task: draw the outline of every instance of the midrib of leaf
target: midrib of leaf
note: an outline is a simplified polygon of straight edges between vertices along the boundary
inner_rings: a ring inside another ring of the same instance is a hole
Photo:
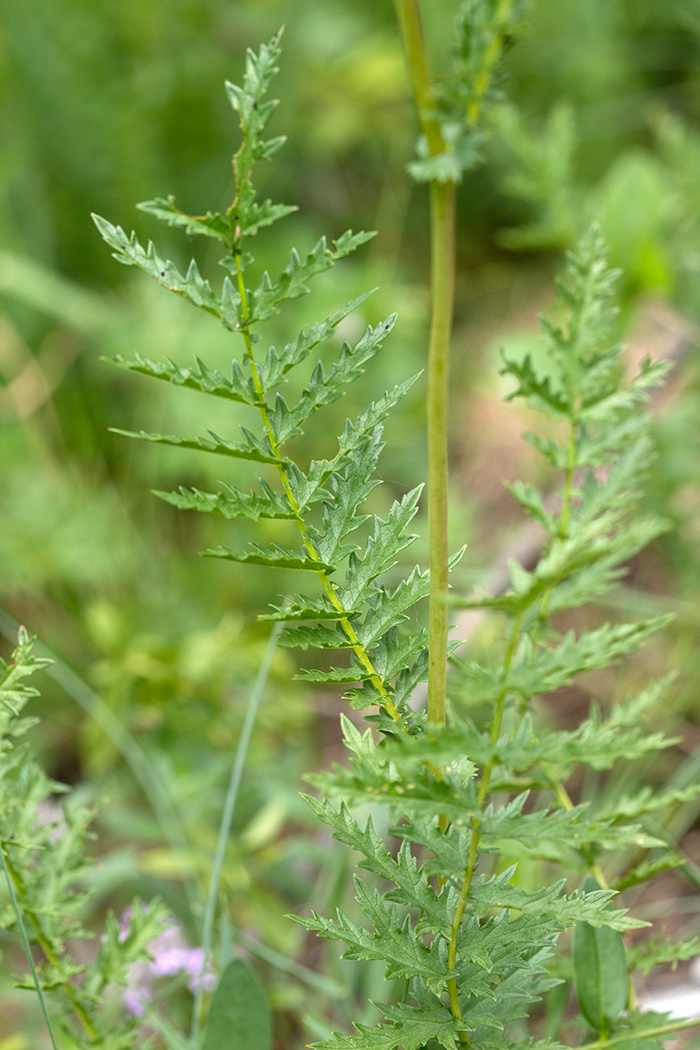
[[[453,919],[448,950],[448,969],[454,970],[456,965],[457,941],[461,922],[464,912],[474,870],[480,840],[479,823],[476,819],[473,826],[468,860]],[[524,610],[513,621],[509,643],[504,662],[504,675],[507,675],[515,653]],[[503,688],[497,700],[494,719],[491,730],[491,741],[496,742],[500,731],[507,689]],[[447,984],[451,1010],[457,1022],[463,1020],[459,1003],[456,978],[450,978]],[[478,807],[482,806],[487,794],[490,779],[495,763],[493,758],[484,768],[477,797]],[[466,1031],[460,1031],[460,1041],[466,1045],[471,1045]]]
[[[478,120],[481,112],[482,102],[489,88],[494,72],[495,65],[499,57],[504,42],[502,32],[494,33],[494,35],[485,52],[483,66],[476,80],[475,86],[474,97],[468,109],[467,116],[469,121],[474,125]],[[496,23],[502,26],[506,24],[510,18],[512,7],[512,0],[500,0],[495,17]]]
[[[288,477],[279,443],[269,417],[262,384],[260,380],[250,334],[251,319],[248,308],[246,287],[240,262],[241,254],[241,238],[231,247],[235,263],[237,284],[241,302],[242,321],[241,328],[254,386],[260,402],[258,407],[263,425],[275,459],[275,465],[285,496],[292,511],[305,548],[313,561],[322,562],[310,536]],[[327,597],[340,614],[339,621],[349,640],[355,654],[363,667],[371,675],[370,680],[381,696],[381,704],[394,721],[400,721],[400,714],[349,619],[348,612],[339,598],[325,568],[319,568],[316,572]]]
[[[455,911],[448,948],[448,968],[453,971],[456,967],[457,941],[476,861],[480,840],[479,821],[474,820],[469,856]],[[555,534],[556,540],[563,541],[567,539],[573,494],[573,478],[575,467],[575,451],[576,421],[574,417],[570,421],[563,495],[558,527]],[[514,618],[502,671],[505,677],[510,669],[516,650],[525,608]],[[497,698],[493,723],[491,727],[491,741],[495,744],[500,733],[507,690],[503,689]],[[479,807],[484,803],[495,762],[492,758],[483,770],[477,798]],[[448,980],[448,990],[451,1010],[456,1020],[462,1021],[456,978]],[[568,810],[573,809],[573,803],[563,784],[553,780],[552,787],[563,807]],[[604,889],[608,884],[597,863],[586,857],[589,869]],[[542,595],[539,621],[532,633],[536,632],[545,617],[551,587]],[[470,1042],[467,1032],[460,1032],[460,1041],[469,1046]]]

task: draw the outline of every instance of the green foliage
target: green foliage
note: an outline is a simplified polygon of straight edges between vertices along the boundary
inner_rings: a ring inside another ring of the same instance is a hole
[[[626,1007],[628,993],[628,979],[624,945],[620,933],[608,927],[596,928],[585,922],[578,922],[574,933],[573,956],[576,989],[582,1014],[601,1038],[605,1038]],[[589,876],[584,885],[590,889],[600,888],[595,879]]]
[[[272,1043],[272,1020],[269,1006],[259,980],[250,964],[241,959],[233,959],[223,972],[211,1003],[204,1038],[203,1050],[226,1050],[231,1044],[232,1034],[235,1033],[236,1045],[240,1050],[270,1050]]]
[[[230,114],[210,87],[282,18],[290,23],[282,88],[291,147],[275,155],[242,230],[247,241],[258,231],[271,286],[279,283],[290,254],[281,248],[288,224],[303,249],[291,263],[297,290],[314,287],[315,316],[333,318],[335,307],[390,274],[398,278],[375,315],[400,311],[401,346],[373,363],[377,390],[418,369],[423,303],[411,279],[425,265],[425,219],[399,176],[413,136],[391,6],[345,0],[326,10],[308,0],[273,5],[192,0],[146,6],[138,0],[38,0],[30,5],[4,5],[0,18],[5,47],[1,173],[3,252],[0,267],[4,322],[0,349],[3,501],[3,603],[83,672],[115,714],[140,739],[157,775],[164,774],[192,845],[191,851],[167,851],[120,754],[120,740],[81,698],[47,681],[34,709],[50,713],[37,732],[38,746],[61,771],[65,762],[109,798],[107,840],[99,846],[103,887],[119,862],[126,878],[164,877],[173,893],[207,863],[225,753],[233,744],[262,633],[217,623],[221,611],[273,600],[291,629],[263,714],[243,802],[269,848],[231,846],[228,868],[232,912],[288,956],[308,949],[275,916],[302,901],[315,857],[329,882],[339,855],[312,841],[274,831],[294,809],[296,768],[280,771],[280,750],[295,764],[314,736],[294,723],[309,692],[289,686],[292,647],[351,647],[337,608],[302,577],[308,594],[277,600],[268,570],[190,559],[191,549],[242,548],[247,537],[295,562],[294,515],[265,455],[228,427],[260,412],[247,367],[228,368],[230,331],[211,325],[211,311],[165,295],[110,263],[84,216],[91,206],[112,217],[161,186],[176,193],[145,206],[142,246],[159,217],[169,226],[157,248],[185,282],[188,268],[172,246],[180,235],[195,236],[200,279],[191,294],[223,299],[210,265],[226,226],[213,214],[188,216],[179,210],[218,200]],[[550,249],[570,246],[596,215],[617,265],[625,266],[621,302],[632,311],[645,290],[692,316],[698,304],[696,253],[698,237],[697,30],[681,4],[639,0],[624,11],[604,0],[540,0],[528,5],[526,34],[479,96],[474,85],[508,4],[462,4],[458,50],[446,75],[436,58],[440,123],[449,150],[431,172],[467,181],[457,229],[460,263],[469,265],[469,318],[489,331],[512,314],[504,305],[521,284],[539,301]],[[513,881],[525,887],[542,876],[536,855],[561,861],[574,878],[589,866],[578,845],[584,821],[587,837],[667,839],[664,808],[681,806],[691,820],[694,789],[638,791],[637,781],[649,767],[665,774],[669,706],[695,719],[697,399],[693,384],[681,383],[671,412],[656,422],[650,503],[680,526],[634,566],[661,575],[661,591],[682,590],[691,601],[680,607],[679,684],[612,692],[597,640],[640,641],[660,605],[637,594],[648,626],[619,624],[616,611],[557,612],[555,637],[523,634],[501,687],[510,689],[502,730],[493,742],[485,709],[501,695],[496,640],[516,607],[501,595],[485,596],[494,610],[491,652],[479,668],[472,649],[460,660],[465,684],[450,716],[454,739],[411,737],[396,762],[356,768],[326,787],[362,804],[370,798],[377,834],[385,836],[382,801],[390,801],[400,827],[402,770],[427,814],[437,800],[454,819],[474,820],[473,798],[459,779],[450,791],[431,782],[430,769],[472,760],[472,776],[490,766],[489,793],[497,808],[520,790],[531,791],[523,810],[482,831],[483,865],[493,865],[501,847],[520,863]],[[277,390],[295,406],[314,348],[326,357],[344,335],[354,344],[371,303],[312,343],[323,324],[306,326],[294,353],[263,352],[257,365],[272,408]],[[297,279],[320,230],[361,224],[377,202],[382,236],[361,257],[315,283]],[[313,435],[336,421],[324,415],[289,421],[311,433],[282,449],[308,524],[318,525],[330,476]],[[407,646],[414,604],[427,593],[427,575],[409,566],[382,579],[366,646],[376,645],[395,620]],[[479,392],[461,390],[450,442],[461,464],[479,461],[479,447],[468,448],[489,362],[472,353],[451,375],[466,385],[477,361]],[[382,472],[398,488],[413,488],[422,432],[409,400]],[[681,861],[680,852],[660,846],[610,858],[610,885],[622,891]],[[159,441],[139,457],[132,443],[103,439],[106,422],[179,434],[218,455],[181,457]],[[322,1039],[319,1004],[293,978],[270,992],[283,1024],[292,1015]],[[523,822],[554,782],[565,782],[577,802],[583,762],[588,808]],[[311,300],[301,296],[259,330],[278,346],[303,326]],[[371,967],[349,963],[342,971],[360,1001],[394,998]],[[587,566],[580,594],[604,593],[622,574],[622,551],[610,550],[610,561]],[[521,481],[512,492],[549,535],[557,504]],[[421,706],[414,691],[426,672],[424,651],[393,680],[393,702]],[[139,349],[158,384],[134,382],[97,364],[98,353],[137,362]],[[576,727],[569,726],[567,701],[584,670],[598,703]],[[371,1006],[360,1011],[367,1044],[392,1038],[392,1025],[417,1008],[386,1002],[390,1030],[371,1028]],[[421,4],[430,47],[453,34],[443,4]],[[452,525],[482,557],[472,534],[480,486],[466,489],[465,516],[452,514]],[[140,494],[155,479],[165,504],[215,512],[179,517]],[[522,115],[494,106],[503,67]],[[629,963],[685,957],[692,944],[646,955],[636,943]],[[321,653],[318,670],[347,672],[347,653]],[[67,277],[121,286],[118,296],[82,290]],[[369,398],[361,381],[344,403],[351,420]],[[204,416],[177,387],[214,393]],[[276,223],[293,209],[266,199],[304,200],[304,216]],[[430,842],[441,830],[415,817],[412,833]],[[348,687],[361,709],[373,695],[372,682]],[[578,569],[556,600],[577,605]],[[520,257],[495,250],[493,232],[505,227],[504,246],[528,250]],[[551,452],[560,426],[544,424],[538,441]],[[16,1020],[11,1003],[0,1021],[0,1044]],[[466,837],[453,843],[453,869],[464,863]],[[483,119],[470,126],[465,111],[481,97]],[[659,526],[637,524],[638,551]],[[668,332],[683,338],[682,318],[670,316]],[[251,264],[249,295],[265,286]],[[348,546],[367,526],[330,542]],[[293,1046],[300,1035],[283,1030],[277,1041]],[[530,690],[545,689],[529,713]],[[235,542],[221,533],[234,518]],[[480,152],[488,166],[471,171]],[[497,524],[509,513],[499,501]]]
[[[361,866],[393,885],[382,893],[357,882],[362,926],[341,912],[336,919],[297,919],[320,935],[347,943],[346,958],[385,959],[387,977],[402,976],[411,988],[400,1018],[391,1005],[381,1007],[394,1032],[382,1024],[374,1034],[381,1046],[405,1046],[411,1020],[427,1020],[425,1011],[450,1004],[452,1020],[431,1035],[452,1048],[467,1036],[474,1047],[512,1046],[511,1028],[556,981],[549,973],[557,936],[574,926],[574,966],[582,1014],[602,1038],[627,1025],[621,1017],[627,998],[627,967],[621,933],[644,924],[611,907],[612,892],[592,878],[568,895],[563,881],[529,890],[514,883],[515,865],[492,875],[491,856],[529,863],[535,857],[561,865],[564,873],[594,871],[601,881],[604,856],[631,847],[647,851],[665,846],[636,823],[649,805],[672,806],[680,796],[643,791],[600,808],[572,804],[564,785],[576,767],[607,769],[622,758],[632,761],[673,743],[661,733],[645,730],[642,719],[662,698],[670,682],[658,682],[613,708],[604,719],[594,707],[588,720],[569,731],[540,731],[530,703],[574,681],[582,672],[614,665],[667,623],[667,617],[560,634],[550,615],[594,600],[618,580],[625,560],[664,527],[662,521],[640,518],[635,506],[652,454],[647,417],[640,408],[651,385],[661,382],[667,367],[646,362],[627,389],[620,384],[619,347],[611,336],[613,273],[606,268],[604,244],[595,228],[581,242],[559,287],[563,321],[542,323],[548,353],[547,374],[537,372],[529,359],[504,366],[517,383],[515,393],[558,424],[557,439],[529,438],[563,475],[556,513],[534,487],[515,483],[513,494],[550,537],[534,570],[511,563],[511,586],[502,596],[481,596],[467,604],[505,614],[510,622],[502,659],[489,666],[457,659],[452,724],[379,742],[345,722],[346,743],[353,754],[350,768],[311,777],[313,784],[346,800],[386,806],[397,824],[390,831],[402,843],[395,858],[369,820],[363,830],[345,807],[308,799],[315,813],[334,829],[334,836],[362,854]],[[325,1041],[317,1046],[369,1046],[369,1032]],[[481,731],[469,712],[486,704],[492,712],[491,726]],[[650,878],[659,867],[651,862],[638,878]],[[542,791],[533,809],[531,789]]]
[[[35,721],[20,715],[24,706],[37,693],[25,680],[49,663],[32,655],[33,641],[23,629],[10,662],[0,661],[0,753],[3,762],[0,777],[0,846],[3,852],[5,869],[18,910],[6,903],[0,913],[2,929],[21,926],[30,945],[35,945],[41,961],[32,970],[32,975],[17,978],[18,987],[37,990],[47,999],[55,1028],[69,1046],[85,1045],[85,1039],[108,1050],[127,1050],[138,1041],[137,1020],[110,999],[113,986],[126,986],[131,966],[149,958],[148,947],[164,926],[165,910],[157,901],[146,908],[134,900],[127,929],[122,929],[112,913],[107,916],[105,932],[95,958],[89,966],[77,961],[67,947],[72,940],[91,936],[80,919],[89,895],[85,889],[88,864],[86,849],[92,811],[70,796],[59,806],[54,796],[63,797],[66,787],[46,777],[29,753],[27,743],[18,743]]]
[[[382,445],[382,420],[411,384],[409,380],[383,395],[354,420],[347,420],[338,439],[338,452],[303,469],[285,449],[317,411],[338,399],[380,349],[395,321],[395,315],[367,330],[354,345],[344,340],[329,370],[318,360],[297,403],[290,405],[276,389],[317,348],[331,340],[342,321],[366,298],[358,297],[324,321],[311,324],[281,350],[271,346],[261,362],[255,357],[253,326],[270,318],[281,304],[305,292],[309,281],[365,242],[370,235],[345,232],[329,251],[323,238],[304,258],[293,249],[281,278],[273,281],[265,271],[255,288],[247,283],[254,261],[246,243],[259,228],[284,216],[289,210],[264,203],[264,224],[251,177],[256,164],[276,151],[284,139],[262,139],[276,103],[264,100],[280,49],[277,36],[256,55],[249,52],[243,87],[227,86],[229,98],[241,121],[242,145],[233,159],[237,193],[229,209],[194,220],[159,201],[144,207],[165,222],[218,238],[227,252],[220,261],[227,273],[219,294],[202,277],[194,261],[183,276],[150,245],[144,250],[135,237],[97,216],[95,222],[120,262],[137,266],[194,305],[210,313],[243,339],[242,357],[233,361],[230,381],[198,360],[194,370],[154,363],[142,357],[116,363],[131,370],[245,404],[258,414],[258,433],[241,426],[242,441],[234,442],[216,435],[194,439],[143,433],[128,436],[271,465],[278,488],[261,478],[259,492],[231,488],[214,494],[183,490],[159,495],[176,506],[235,517],[289,519],[296,527],[302,546],[252,544],[245,552],[222,547],[205,552],[212,557],[315,574],[323,590],[320,608],[316,596],[297,595],[289,607],[280,607],[273,616],[295,622],[304,609],[337,620],[336,630],[320,627],[289,627],[284,636],[285,646],[350,649],[349,668],[305,671],[304,677],[314,681],[363,683],[353,694],[354,707],[379,706],[383,723],[389,728],[405,708],[405,699],[394,701],[396,679],[425,654],[424,636],[399,641],[398,629],[411,602],[403,583],[393,591],[375,583],[413,538],[408,529],[417,509],[420,486],[395,503],[384,520],[377,517],[364,544],[351,535],[369,520],[360,509],[378,482],[373,476]]]
[[[296,402],[289,404],[276,388],[318,347],[328,341],[354,304],[258,357],[256,325],[303,291],[311,279],[368,238],[345,233],[330,252],[323,240],[305,257],[293,251],[283,277],[249,283],[254,264],[248,239],[290,210],[267,201],[259,206],[252,178],[257,162],[277,151],[283,140],[262,138],[275,104],[265,100],[279,51],[278,37],[248,57],[244,85],[227,89],[241,122],[242,144],[234,159],[236,198],[225,212],[186,217],[171,200],[151,202],[146,209],[165,222],[222,242],[226,275],[218,293],[192,262],[186,273],[104,219],[95,222],[120,262],[136,266],[216,319],[243,342],[230,381],[198,360],[194,369],[137,358],[117,361],[120,367],[242,404],[257,419],[256,432],[241,426],[242,443],[215,436],[193,440],[154,434],[131,435],[264,464],[269,474],[253,492],[232,485],[215,494],[185,489],[161,496],[176,506],[231,518],[280,519],[280,529],[297,530],[299,546],[254,543],[242,551],[222,547],[204,552],[217,558],[315,574],[322,594],[294,594],[266,617],[286,622],[283,644],[307,650],[349,650],[342,666],[305,669],[299,677],[327,685],[355,685],[345,696],[356,710],[374,708],[365,731],[342,719],[351,765],[310,778],[327,795],[341,796],[340,807],[309,797],[309,806],[340,841],[357,851],[369,879],[355,877],[356,911],[295,917],[303,927],[344,946],[344,959],[383,964],[385,978],[402,982],[400,1000],[375,1004],[385,1020],[313,1044],[320,1048],[423,1047],[550,1050],[557,1043],[523,1037],[524,1023],[558,979],[555,961],[560,933],[575,927],[574,963],[582,1014],[601,1036],[630,1028],[621,1017],[627,980],[622,934],[647,925],[619,907],[602,871],[609,855],[664,848],[637,820],[646,813],[697,793],[635,794],[605,808],[571,802],[565,783],[576,769],[603,769],[668,746],[668,738],[639,724],[669,684],[660,682],[570,730],[541,730],[534,702],[575,681],[581,674],[615,665],[668,623],[666,616],[562,631],[552,616],[594,602],[623,576],[625,562],[665,528],[664,521],[640,513],[637,505],[653,450],[644,402],[668,369],[645,361],[630,385],[623,385],[618,345],[612,333],[614,273],[607,268],[605,247],[595,227],[581,240],[559,285],[559,320],[542,322],[547,366],[505,360],[518,396],[546,417],[546,434],[527,437],[562,477],[555,508],[535,486],[515,482],[510,491],[548,536],[538,564],[529,571],[513,561],[507,591],[462,601],[467,607],[493,610],[507,621],[506,642],[490,665],[455,658],[452,715],[446,728],[430,724],[412,699],[428,667],[425,632],[410,625],[412,609],[426,594],[428,578],[418,567],[392,586],[383,579],[409,544],[421,487],[394,502],[384,519],[368,514],[364,505],[375,487],[383,418],[408,387],[405,382],[343,426],[336,453],[303,466],[288,447],[304,425],[357,378],[393,326],[394,316],[367,331],[354,345],[344,341],[329,371],[317,362]],[[463,61],[484,63],[504,25],[468,21],[472,5],[462,6]],[[520,884],[518,867],[537,858],[561,867],[564,877],[534,887]],[[347,807],[370,802],[382,819],[358,822]],[[459,102],[470,114],[489,84]],[[485,730],[473,712],[485,706],[491,711]],[[640,880],[657,870],[653,862],[634,871]],[[643,1039],[646,1020],[640,1014],[631,1023]]]

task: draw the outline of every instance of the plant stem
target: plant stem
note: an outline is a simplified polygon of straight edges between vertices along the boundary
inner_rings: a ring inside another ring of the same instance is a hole
[[[565,479],[564,492],[558,532],[558,537],[564,541],[568,535],[569,524],[572,502],[573,481],[576,459],[576,446],[577,420],[573,419],[570,423],[570,431],[567,446],[567,460],[565,472]]]
[[[473,824],[469,855],[451,929],[451,934],[448,949],[448,970],[455,970],[457,955],[457,940],[476,861],[480,839],[479,822],[476,818]],[[523,615],[522,611],[513,621],[508,647],[504,661],[503,678],[507,677],[516,649]],[[494,744],[500,733],[507,690],[503,688],[497,700],[494,720],[491,729],[491,739]],[[495,762],[492,758],[485,767],[482,776],[477,799],[479,807],[484,803]],[[461,1021],[462,1017],[459,1004],[456,978],[451,978],[448,982],[448,990],[451,1010],[456,1020]],[[460,1039],[465,1045],[469,1045],[470,1041],[466,1032],[460,1032]]]
[[[503,43],[503,33],[499,30],[492,38],[483,57],[482,66],[475,83],[473,98],[468,108],[467,115],[469,120],[473,125],[479,118],[483,102],[492,80],[495,65],[499,57]],[[495,20],[500,27],[507,25],[512,13],[513,0],[500,0],[496,11]]]
[[[643,1040],[656,1038],[700,1025],[700,1018],[672,1022],[645,1030],[629,1030],[610,1035],[605,1038],[581,1045],[577,1050],[601,1050],[629,1040]]]
[[[453,319],[455,267],[455,185],[453,181],[441,182],[433,179],[430,184],[431,264],[431,324],[428,355],[427,401],[428,493],[430,561],[428,718],[433,724],[444,725],[446,718],[446,696],[448,613],[445,599],[448,587],[448,484],[447,429],[449,378],[449,351]],[[395,0],[420,127],[433,157],[446,149],[439,121],[435,115],[433,82],[423,34],[418,0]]]
[[[427,400],[428,446],[428,488],[430,555],[430,616],[429,641],[428,720],[439,725],[445,725],[447,659],[448,611],[446,601],[448,586],[448,442],[449,353],[453,316],[455,272],[455,186],[453,182],[441,183],[433,181],[430,188],[431,220],[431,328],[428,359],[428,396]]]
[[[419,0],[395,0],[395,6],[403,40],[404,48],[421,130],[426,137],[431,155],[436,155],[444,151],[445,145],[439,121],[435,117],[433,79],[425,44],[421,20]]]

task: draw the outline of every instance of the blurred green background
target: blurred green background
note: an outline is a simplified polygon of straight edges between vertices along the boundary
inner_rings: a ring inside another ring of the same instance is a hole
[[[89,219],[91,210],[153,239],[180,264],[194,251],[204,271],[216,273],[214,257],[133,210],[136,202],[173,193],[182,209],[195,213],[227,205],[233,194],[230,157],[239,139],[222,81],[239,79],[245,54],[285,23],[283,63],[274,94],[282,100],[272,126],[289,144],[259,175],[260,194],[300,206],[299,213],[259,237],[258,255],[264,265],[350,227],[379,230],[377,238],[268,326],[267,342],[280,342],[368,287],[380,288],[364,305],[358,328],[397,309],[400,323],[381,358],[337,410],[337,431],[345,414],[423,367],[427,327],[428,237],[426,195],[405,174],[417,131],[391,2],[376,0],[2,0],[0,15],[0,625],[7,638],[21,621],[57,654],[59,676],[43,681],[36,741],[53,776],[112,799],[101,819],[99,902],[158,890],[186,917],[184,885],[208,872],[226,776],[267,634],[254,617],[281,589],[266,573],[197,558],[197,550],[230,540],[230,524],[176,511],[148,495],[150,490],[221,479],[219,462],[129,441],[108,432],[108,426],[193,435],[209,428],[230,437],[239,420],[196,397],[122,373],[99,358],[138,352],[187,364],[195,354],[222,370],[234,352],[229,334],[111,258]],[[519,517],[499,482],[522,471],[541,478],[519,436],[526,424],[520,411],[502,407],[497,348],[530,352],[563,251],[592,220],[599,219],[622,277],[622,316],[635,357],[648,352],[680,359],[658,411],[659,449],[648,500],[673,523],[670,533],[634,567],[623,603],[675,608],[679,624],[652,662],[681,664],[676,710],[697,737],[700,457],[696,342],[700,300],[700,0],[533,0],[522,38],[510,52],[483,165],[466,178],[459,197],[458,298],[452,385],[453,547],[469,542],[463,581],[479,578],[518,533]],[[280,916],[315,892],[331,899],[343,883],[345,862],[303,831],[310,823],[297,797],[302,770],[330,762],[337,749],[337,701],[290,684],[291,657],[278,654],[254,739],[225,880],[235,930],[257,952],[279,952],[289,961],[318,951]],[[164,781],[193,849],[188,855],[169,848],[117,737],[94,719],[102,701],[132,733]],[[387,426],[383,501],[423,480],[422,382]],[[272,969],[283,1044],[315,1030],[329,989],[287,980],[280,955]],[[451,42],[452,0],[424,4],[427,33],[437,69]],[[333,980],[374,980],[340,967]]]

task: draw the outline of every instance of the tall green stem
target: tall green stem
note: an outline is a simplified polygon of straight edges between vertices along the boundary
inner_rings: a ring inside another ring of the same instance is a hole
[[[445,721],[448,617],[446,598],[448,587],[448,431],[449,353],[453,315],[455,274],[455,186],[453,182],[442,183],[432,182],[430,189],[431,211],[431,328],[428,361],[427,427],[428,433],[428,482],[430,561],[430,604],[428,714],[429,721],[443,725]]]
[[[431,324],[428,357],[427,426],[428,442],[428,486],[430,561],[430,600],[428,710],[429,722],[445,725],[448,615],[445,600],[448,584],[447,492],[448,488],[447,429],[449,381],[449,351],[453,318],[455,255],[455,183],[433,180],[430,185],[431,257]],[[433,81],[424,41],[418,0],[395,0],[421,129],[432,156],[444,152],[445,144],[434,108]]]

